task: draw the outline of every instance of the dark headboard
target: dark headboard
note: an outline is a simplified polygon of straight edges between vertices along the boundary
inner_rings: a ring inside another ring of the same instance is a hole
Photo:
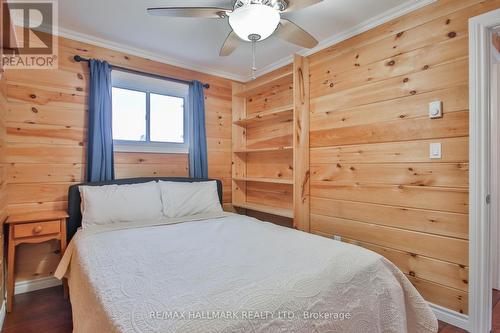
[[[67,237],[68,241],[71,239],[81,225],[82,215],[80,208],[81,208],[81,199],[78,187],[82,185],[91,186],[97,186],[117,184],[135,184],[161,180],[163,181],[186,182],[195,182],[214,181],[214,179],[198,179],[178,177],[144,177],[142,178],[138,178],[118,179],[110,181],[96,182],[83,183],[70,186],[68,192],[68,214],[69,216],[67,226]],[[217,183],[217,187],[220,202],[222,206],[222,182],[219,180],[215,180]]]

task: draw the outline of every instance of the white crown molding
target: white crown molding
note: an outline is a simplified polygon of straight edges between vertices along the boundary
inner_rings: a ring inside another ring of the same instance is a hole
[[[349,29],[343,31],[319,42],[319,43],[314,49],[303,49],[298,51],[297,54],[304,56],[308,56],[313,54],[347,39],[367,31],[392,20],[435,2],[436,0],[410,0],[379,15],[371,18]],[[293,58],[292,56],[287,56],[257,71],[257,77],[265,74],[282,67],[291,63]],[[249,77],[244,81],[249,81],[251,77]]]
[[[241,82],[247,80],[247,77],[231,73],[210,68],[193,63],[182,61],[132,47],[105,39],[67,29],[63,28],[59,28],[57,34],[58,36],[101,47],[109,49],[152,60],[157,62],[179,67],[196,71]]]

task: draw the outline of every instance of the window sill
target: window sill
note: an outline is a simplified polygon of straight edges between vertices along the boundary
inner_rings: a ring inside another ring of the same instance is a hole
[[[175,154],[189,154],[189,149],[187,145],[178,144],[140,144],[126,143],[128,144],[120,143],[114,143],[114,152],[124,152],[147,153]]]

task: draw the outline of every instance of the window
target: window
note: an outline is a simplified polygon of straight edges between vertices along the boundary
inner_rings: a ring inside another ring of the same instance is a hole
[[[114,70],[112,74],[112,111],[114,147],[116,151],[137,152],[182,153],[188,153],[187,130],[187,118],[186,105],[188,90],[187,85],[150,77]]]
[[[151,141],[160,142],[167,142],[184,143],[184,124],[184,98],[155,94],[150,94],[150,137]]]
[[[113,135],[113,140],[136,141],[146,141],[146,115],[147,93],[139,91],[135,91],[126,89],[113,87],[112,89]]]

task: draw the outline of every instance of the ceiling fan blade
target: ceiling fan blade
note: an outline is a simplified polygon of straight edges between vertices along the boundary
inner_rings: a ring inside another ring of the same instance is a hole
[[[314,5],[323,1],[324,0],[287,0],[288,5],[284,12],[288,13],[289,12],[295,11]]]
[[[318,42],[314,37],[294,23],[286,19],[281,19],[280,23],[276,32],[276,36],[289,42],[306,48],[313,48],[317,46]]]
[[[156,8],[148,8],[147,10],[148,14],[158,16],[172,17],[193,18],[210,18],[217,19],[224,18],[227,16],[226,12],[232,10],[227,8],[213,7],[158,7]]]
[[[221,47],[219,55],[224,57],[225,56],[229,56],[238,46],[240,40],[239,38],[234,31],[231,31],[229,35],[227,37],[222,47]]]
[[[226,8],[231,10],[234,8],[235,0],[211,0],[210,3],[212,7]]]

